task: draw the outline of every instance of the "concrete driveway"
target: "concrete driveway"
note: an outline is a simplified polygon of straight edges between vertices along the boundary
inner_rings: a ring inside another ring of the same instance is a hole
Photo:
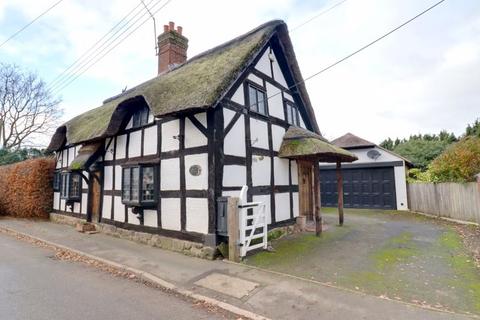
[[[346,210],[345,225],[341,227],[337,225],[336,209],[323,209],[327,229],[319,239],[312,234],[298,234],[286,236],[273,242],[274,253],[262,252],[247,258],[245,263],[252,265],[375,295],[427,306],[464,313],[480,314],[480,271],[475,265],[470,253],[465,247],[461,238],[451,224],[409,213],[394,211],[368,210]]]

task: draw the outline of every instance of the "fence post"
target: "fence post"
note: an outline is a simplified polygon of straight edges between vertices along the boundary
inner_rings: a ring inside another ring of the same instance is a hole
[[[229,261],[240,262],[240,258],[239,235],[240,231],[239,230],[240,225],[239,224],[239,213],[238,206],[239,198],[233,197],[229,197],[227,203],[228,232],[229,240]]]

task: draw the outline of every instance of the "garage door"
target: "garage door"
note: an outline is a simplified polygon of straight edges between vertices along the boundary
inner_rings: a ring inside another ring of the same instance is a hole
[[[394,180],[394,171],[392,166],[385,168],[368,168],[342,169],[344,181],[344,206],[348,208],[366,208],[389,209],[396,209],[395,185]],[[337,191],[336,174],[335,169],[321,170],[320,178],[321,180],[321,194],[322,206],[333,207],[337,206]]]

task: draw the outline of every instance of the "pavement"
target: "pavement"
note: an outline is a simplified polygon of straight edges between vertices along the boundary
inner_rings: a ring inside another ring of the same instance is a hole
[[[64,319],[76,320],[97,319],[109,320],[138,319],[236,319],[231,315],[220,314],[184,299],[180,299],[173,295],[144,285],[140,283],[114,276],[79,263],[73,263],[56,259],[51,250],[33,246],[29,243],[17,240],[4,234],[0,234],[0,281],[1,285],[0,294],[0,319],[19,320],[30,319],[41,320]]]
[[[176,253],[100,234],[80,234],[72,227],[44,221],[36,221],[1,218],[0,229],[9,229],[69,248],[114,264],[124,266],[147,273],[160,284],[172,288],[176,291],[194,298],[207,299],[212,303],[230,311],[235,310],[245,318],[260,319],[411,319],[472,319],[471,315],[450,313],[360,293],[285,274],[218,260],[212,261],[189,257]]]

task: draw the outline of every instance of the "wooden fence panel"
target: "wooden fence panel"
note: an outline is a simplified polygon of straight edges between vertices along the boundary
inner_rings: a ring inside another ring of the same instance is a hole
[[[480,223],[480,188],[479,183],[475,182],[469,183],[414,183],[408,184],[408,193],[410,210],[459,220]]]

